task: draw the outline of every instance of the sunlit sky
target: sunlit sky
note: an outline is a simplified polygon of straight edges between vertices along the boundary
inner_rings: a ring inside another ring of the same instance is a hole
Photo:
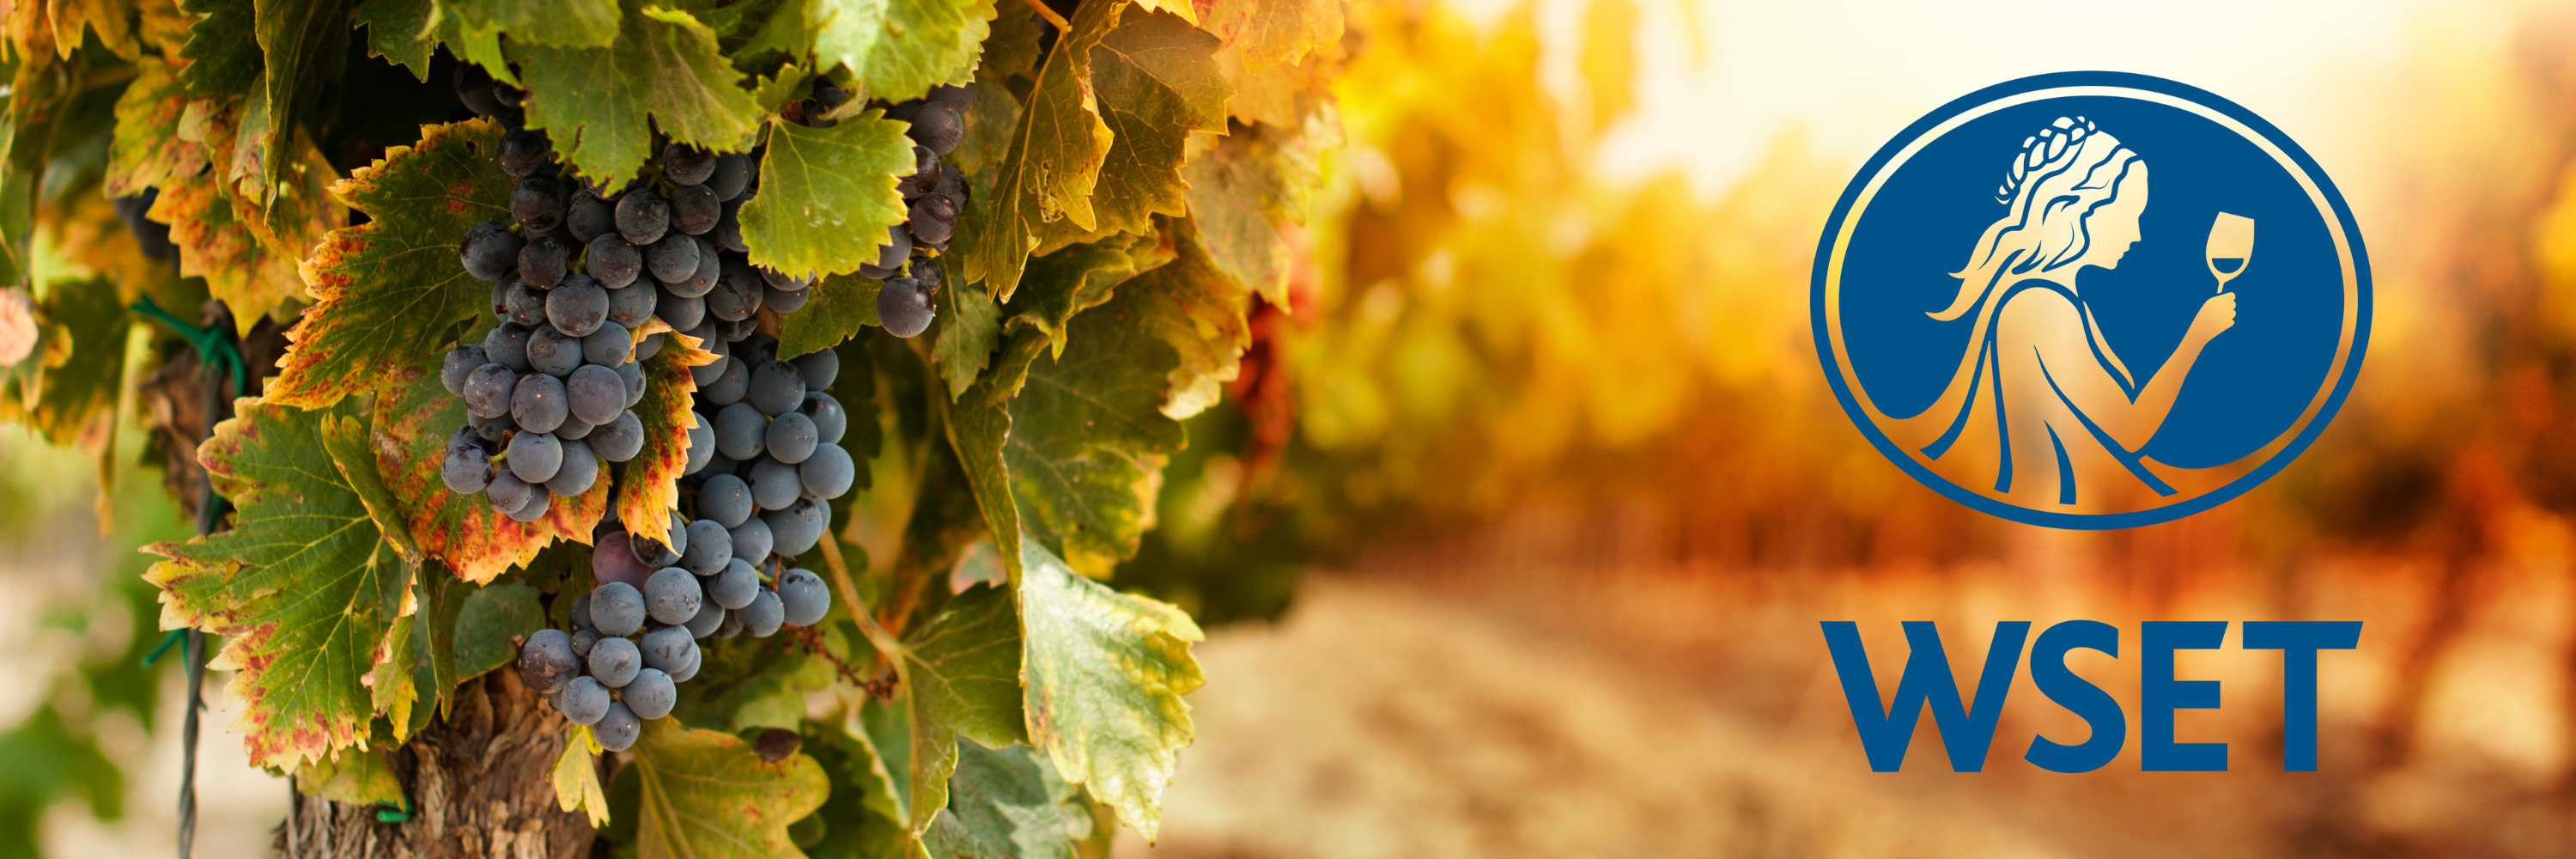
[[[2116,70],[2160,75],[2217,92],[2272,120],[2335,169],[2330,129],[2368,97],[2352,88],[2402,57],[2412,36],[2428,24],[2466,33],[2502,25],[2494,2],[2227,0],[2113,3],[1992,0],[1941,3],[1894,0],[1638,0],[1642,10],[1638,117],[1611,136],[1602,167],[1614,175],[1637,176],[1681,165],[1703,193],[1717,193],[1745,172],[1785,130],[1801,129],[1820,154],[1857,160],[1914,119],[1952,98],[1999,81],[2056,70]],[[1545,32],[1577,34],[1584,0],[1539,0]],[[1564,84],[1574,81],[1571,50],[1553,50],[1551,77]],[[1476,17],[1510,5],[1509,0],[1453,0],[1452,5]],[[1693,17],[1704,55],[1693,57]]]

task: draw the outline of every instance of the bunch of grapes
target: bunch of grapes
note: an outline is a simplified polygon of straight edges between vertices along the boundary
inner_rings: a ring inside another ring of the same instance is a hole
[[[638,739],[642,720],[666,717],[678,703],[676,686],[697,676],[704,660],[697,638],[772,635],[785,626],[813,626],[829,614],[829,588],[811,571],[789,568],[763,582],[751,559],[735,555],[724,530],[704,520],[683,526],[674,514],[670,545],[611,530],[598,540],[593,552],[594,590],[575,599],[568,613],[574,630],[540,629],[525,641],[518,663],[523,679],[572,722],[593,727],[593,736],[609,751],[624,751]]]
[[[974,84],[963,86],[934,86],[928,97],[884,106],[887,117],[911,123],[907,132],[914,144],[915,170],[897,184],[909,209],[907,222],[890,228],[888,243],[880,247],[878,258],[860,269],[862,275],[883,281],[877,300],[878,319],[888,332],[905,339],[922,333],[934,318],[931,297],[943,283],[937,256],[946,251],[968,201],[967,185],[957,168],[940,160],[958,146],[964,129],[963,116],[975,100]],[[825,128],[835,123],[826,115],[850,101],[851,93],[828,83],[817,84],[811,99],[801,105],[805,124]]]

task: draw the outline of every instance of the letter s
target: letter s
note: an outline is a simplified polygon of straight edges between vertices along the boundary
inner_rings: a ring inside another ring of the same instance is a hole
[[[2127,728],[2124,712],[2113,696],[2066,668],[2065,655],[2074,648],[2094,649],[2116,658],[2120,655],[2119,630],[2099,621],[2069,620],[2052,626],[2042,633],[2029,654],[2034,685],[2053,702],[2085,720],[2092,734],[2082,745],[2064,745],[2036,735],[2024,757],[2041,768],[2060,773],[2090,772],[2108,763],[2124,748]]]

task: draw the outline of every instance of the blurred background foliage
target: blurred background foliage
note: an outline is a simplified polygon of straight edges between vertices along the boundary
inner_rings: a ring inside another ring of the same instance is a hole
[[[1222,404],[1188,421],[1190,447],[1172,458],[1143,549],[1112,581],[1175,601],[1212,626],[1289,611],[1303,570],[1454,566],[1471,589],[1511,571],[1578,572],[1582,587],[1678,571],[1745,605],[1693,604],[1664,621],[1810,634],[1816,617],[2199,619],[2211,606],[2249,616],[2367,618],[2372,625],[2352,683],[2326,697],[2328,780],[2306,783],[2266,827],[2301,852],[2534,852],[2495,846],[2568,844],[2501,824],[2526,807],[2563,821],[2576,790],[2576,527],[2576,133],[2576,10],[2505,2],[2463,13],[2419,8],[2393,61],[2318,72],[2345,94],[2299,133],[2344,186],[2369,238],[2379,294],[2369,362],[2349,405],[2312,449],[2264,488],[2185,522],[2110,534],[2046,534],[1978,515],[1912,483],[1853,432],[1815,367],[1805,296],[1817,228],[1862,153],[1782,129],[1740,178],[1709,195],[1675,167],[1605,170],[1644,98],[1636,41],[1656,20],[1695,22],[1698,6],[1649,0],[1460,7],[1419,0],[1359,0],[1341,53],[1299,73],[1335,75],[1342,138],[1303,223],[1281,225],[1308,252],[1289,262],[1290,302],[1256,312],[1254,346]],[[111,315],[112,356],[39,349],[11,372],[8,407],[39,415],[42,434],[0,429],[0,729],[0,859],[38,854],[47,814],[116,819],[151,746],[172,743],[156,697],[172,676],[139,665],[159,636],[136,545],[189,533],[143,427],[163,424],[136,392],[184,353],[152,346],[139,318]],[[177,309],[202,303],[203,285],[143,266],[92,182],[48,176],[40,203],[71,213],[26,256],[31,284],[96,276]],[[1788,709],[1814,661],[1770,643],[1796,670],[1729,669],[1759,705]],[[110,420],[46,421],[45,401],[74,394],[115,398]],[[2387,811],[2446,791],[2480,799],[2420,823],[2388,823]],[[76,386],[30,386],[37,367],[93,378]],[[2056,789],[2001,779],[2000,791]]]

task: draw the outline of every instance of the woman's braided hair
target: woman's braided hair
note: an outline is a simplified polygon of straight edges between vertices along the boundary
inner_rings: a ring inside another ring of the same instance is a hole
[[[1951,275],[1962,280],[1959,293],[1949,307],[1929,315],[1944,321],[1963,316],[2006,276],[2053,270],[2081,258],[2091,241],[2082,219],[2115,197],[2121,180],[2139,163],[2136,153],[2083,117],[2062,117],[2024,140],[1994,197],[2009,210],[1982,234],[1965,267]]]

